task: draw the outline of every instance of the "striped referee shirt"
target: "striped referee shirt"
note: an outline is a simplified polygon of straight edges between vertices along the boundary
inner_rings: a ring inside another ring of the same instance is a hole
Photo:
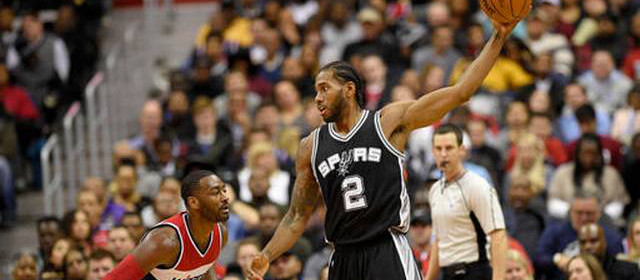
[[[434,184],[429,193],[434,233],[438,241],[437,245],[439,250],[439,263],[442,268],[459,262],[468,263],[489,258],[489,238],[488,234],[497,229],[505,229],[503,213],[494,188],[483,178],[467,170],[456,181],[446,182],[444,177]]]

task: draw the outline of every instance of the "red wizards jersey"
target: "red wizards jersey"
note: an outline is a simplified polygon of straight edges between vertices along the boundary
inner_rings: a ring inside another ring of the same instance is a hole
[[[222,227],[219,222],[210,234],[208,244],[202,251],[198,248],[186,221],[190,218],[186,212],[181,212],[157,224],[153,228],[168,226],[174,228],[178,234],[180,242],[180,251],[176,263],[171,267],[156,267],[143,279],[172,280],[199,280],[209,271],[214,264],[222,249],[223,237]]]

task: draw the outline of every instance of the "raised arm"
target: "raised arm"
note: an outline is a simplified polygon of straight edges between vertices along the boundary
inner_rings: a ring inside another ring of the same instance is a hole
[[[176,231],[169,227],[161,227],[151,231],[136,248],[107,275],[103,280],[139,280],[144,278],[151,270],[160,265],[171,266],[177,259],[180,248],[180,243]]]
[[[297,176],[294,185],[293,194],[290,207],[272,238],[261,252],[252,261],[248,269],[249,279],[254,280],[261,279],[268,269],[269,263],[274,259],[293,246],[303,233],[306,225],[312,213],[320,198],[320,189],[314,177],[311,162],[312,140],[313,134],[302,140],[296,156],[296,172]]]
[[[469,66],[455,85],[442,88],[423,96],[414,102],[404,105],[407,107],[402,110],[404,113],[398,125],[405,128],[409,131],[429,125],[443,117],[449,111],[469,100],[479,87],[495,63],[508,36],[513,28],[518,23],[516,22],[505,24],[493,23],[496,30],[490,40],[485,45],[482,51],[479,55]]]

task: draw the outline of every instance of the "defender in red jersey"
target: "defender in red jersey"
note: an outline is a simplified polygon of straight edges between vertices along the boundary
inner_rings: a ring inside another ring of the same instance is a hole
[[[224,223],[229,217],[229,202],[226,193],[226,185],[220,178],[210,171],[199,170],[192,172],[183,179],[181,194],[187,208],[186,212],[179,213],[156,225],[148,232],[134,251],[130,254],[110,273],[104,278],[108,280],[138,280],[142,279],[173,280],[204,280],[214,279],[212,268],[227,240],[227,231]]]

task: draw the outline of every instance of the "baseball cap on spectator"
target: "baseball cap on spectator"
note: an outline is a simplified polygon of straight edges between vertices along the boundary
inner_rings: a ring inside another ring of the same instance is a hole
[[[372,8],[368,7],[367,7],[358,12],[357,19],[361,22],[365,22],[378,23],[383,21],[382,15],[376,10]]]

